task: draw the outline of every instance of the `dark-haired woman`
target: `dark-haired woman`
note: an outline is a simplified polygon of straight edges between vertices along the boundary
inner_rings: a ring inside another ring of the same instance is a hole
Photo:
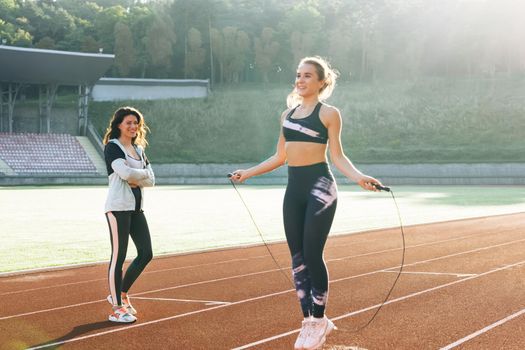
[[[131,107],[121,107],[113,114],[103,139],[105,160],[109,179],[109,189],[105,205],[105,213],[110,232],[111,248],[112,248],[108,274],[110,295],[106,298],[112,306],[112,311],[108,319],[113,322],[130,323],[136,321],[137,312],[131,304],[128,294],[130,288],[152,258],[152,249],[150,233],[144,213],[142,209],[144,200],[143,187],[154,186],[155,180],[154,174],[144,151],[147,144],[146,135],[148,129],[145,123],[143,115],[136,109]],[[131,263],[123,276],[122,271],[127,252],[128,243],[130,235],[137,249],[137,256]]]
[[[327,149],[329,149],[331,161],[345,176],[354,181],[366,190],[377,191],[373,184],[381,185],[377,179],[363,174],[355,167],[343,152],[340,139],[342,124],[339,109],[321,102],[329,97],[335,86],[337,74],[324,59],[317,57],[305,57],[298,65],[294,91],[288,97],[288,109],[281,114],[281,130],[275,154],[265,161],[249,169],[233,171],[232,180],[242,182],[251,177],[266,173],[288,163],[288,182],[283,205],[283,216],[285,233],[292,260],[292,270],[296,289],[304,318],[299,335],[294,345],[295,350],[307,350],[318,349],[324,344],[326,337],[336,326],[324,315],[328,297],[328,273],[323,257],[323,251],[334,216],[337,202],[337,187],[327,161]]]

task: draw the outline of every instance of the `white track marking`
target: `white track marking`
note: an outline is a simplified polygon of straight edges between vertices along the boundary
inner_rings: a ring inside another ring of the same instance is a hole
[[[485,247],[475,249],[456,253],[446,255],[424,260],[411,263],[405,263],[403,266],[404,268],[417,265],[444,259],[458,256],[466,254],[477,253],[477,252],[494,248],[525,241],[525,239],[518,240]],[[340,278],[340,279],[331,280],[330,283],[333,283],[354,278],[370,275],[377,273],[379,273],[393,269],[398,269],[402,266],[398,265],[393,267],[388,268],[374,271],[353,276],[349,277]]]
[[[220,305],[204,309],[189,312],[182,314],[167,317],[159,319],[141,323],[136,323],[131,325],[127,325],[123,327],[102,332],[96,333],[90,335],[79,337],[57,342],[34,347],[25,350],[31,350],[57,346],[63,344],[86,339],[94,337],[112,333],[122,331],[126,331],[130,329],[158,323],[166,321],[193,315],[218,309],[226,307],[245,303],[266,298],[280,295],[292,291],[288,290],[290,291],[278,292],[262,296],[255,297],[230,303],[226,305]]]
[[[523,309],[498,321],[479,330],[444,347],[439,350],[448,350],[454,348],[459,345],[468,341],[482,334],[515,318],[525,314],[525,309]]]
[[[208,280],[181,285],[157,289],[133,294],[132,296],[136,296],[176,289],[198,285],[223,281],[231,279],[240,278],[279,271],[279,269],[272,269],[259,272],[226,277],[212,280]],[[428,259],[408,264],[404,264],[404,267],[417,265],[448,258],[477,252],[503,246],[525,241],[525,239],[516,240],[508,242],[475,249]],[[74,307],[91,304],[103,301],[103,302],[107,300],[105,299],[88,302],[41,310],[25,313],[1,317],[0,316],[0,321],[2,320],[42,313]],[[400,265],[388,268],[372,271],[348,277],[338,278],[340,279],[331,280],[330,283],[335,283],[347,280],[380,273],[392,269],[399,269]],[[284,291],[282,292],[284,293],[292,291],[292,289]]]
[[[101,300],[97,300],[93,301],[85,302],[69,305],[46,309],[30,312],[19,314],[7,316],[0,317],[0,321],[15,318],[37,314],[42,313],[60,310],[72,308],[97,303],[104,301],[107,302],[107,299],[103,299]]]
[[[30,350],[50,347],[103,335],[135,328],[158,323],[183,317],[210,311],[234,305],[237,305],[249,302],[279,295],[289,292],[290,291],[279,292],[234,302],[230,304],[216,306],[209,308],[190,312],[133,325],[107,331],[97,333],[86,336],[74,338],[58,342],[52,343],[27,349]],[[441,285],[421,291],[409,294],[405,296],[390,300],[383,304],[386,305],[401,301],[430,292],[484,276],[510,268],[525,264],[525,260],[519,262],[485,272],[478,275],[459,280]],[[238,350],[244,349],[273,340],[298,332],[301,329],[297,329],[268,338],[233,349]],[[379,307],[381,304],[376,305],[359,310],[336,317],[332,318],[334,321],[353,316]]]
[[[464,277],[469,277],[477,275],[478,274],[469,274],[457,273],[437,272],[428,272],[420,271],[422,272],[414,271],[402,271],[402,274],[406,274],[425,275],[443,275],[447,276]],[[398,271],[384,270],[380,272],[391,273],[398,273]]]
[[[267,258],[270,256],[266,254],[266,255],[255,256],[250,258],[242,258],[227,260],[211,263],[191,265],[171,268],[162,269],[151,271],[146,271],[141,275],[184,269],[200,267],[240,261],[244,261],[254,259]],[[41,287],[8,292],[0,293],[0,296],[14,294],[36,291],[41,290],[81,284],[107,280],[107,278],[101,278],[99,279],[95,279],[61,284],[57,284],[50,286]],[[481,234],[473,234],[449,239],[430,242],[417,244],[418,245],[407,246],[406,249],[416,248],[418,247],[427,246],[470,238],[474,236],[487,235],[487,233]],[[330,262],[372,255],[401,250],[403,248],[392,248],[373,252],[365,253],[326,260],[326,262]],[[357,243],[363,243],[362,241]]]
[[[413,293],[385,302],[384,305],[388,305],[394,303],[402,301],[424,294],[438,290],[467,281],[479,278],[493,273],[498,272],[517,266],[525,264],[525,260],[519,262],[481,273],[475,276],[465,278],[433,287],[428,289]],[[241,350],[250,348],[254,346],[269,342],[292,334],[297,333],[301,330],[299,329],[294,330],[256,341],[231,350]],[[377,308],[381,306],[381,304],[378,304],[358,310],[335,317],[331,318],[331,320],[335,321],[354,316]]]
[[[136,298],[136,296],[162,291],[175,289],[210,283],[222,281],[235,278],[242,278],[255,275],[279,271],[276,269],[247,274],[233,276],[211,280],[209,280],[171,287],[148,291],[139,293],[135,293],[131,295],[132,298]],[[69,308],[81,306],[101,302],[107,302],[106,298],[101,300],[98,300],[75,304],[41,310],[30,312],[14,315],[0,317],[0,321],[13,318],[32,315],[47,312],[59,310]]]
[[[200,300],[190,299],[185,299],[165,298],[158,298],[138,297],[133,297],[133,299],[147,300],[162,301],[169,301],[182,302],[199,303],[203,303],[206,305],[214,305],[231,304],[231,302],[217,301]]]
[[[171,268],[169,268],[143,272],[141,275],[184,269],[195,268],[212,265],[216,265],[234,262],[244,261],[253,259],[266,258],[269,256],[267,255],[262,255],[260,256],[256,256],[249,258],[245,258],[233,259],[221,261],[210,263],[191,265]],[[66,283],[43,287],[34,288],[8,292],[0,293],[0,296],[20,293],[29,292],[40,290],[80,284],[96,282],[101,281],[107,281],[107,278],[100,278],[98,279],[94,279],[82,281]],[[107,262],[103,263],[107,265]]]

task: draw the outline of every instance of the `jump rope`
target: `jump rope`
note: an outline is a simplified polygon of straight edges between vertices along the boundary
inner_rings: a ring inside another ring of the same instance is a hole
[[[376,189],[390,193],[396,208],[402,239],[402,253],[401,264],[397,275],[385,298],[368,321],[362,326],[352,331],[358,332],[369,326],[390,297],[401,275],[404,266],[406,246],[404,230],[399,208],[394,193],[390,187],[376,184],[372,184]],[[268,245],[249,208],[240,192],[232,179],[234,175],[233,173],[228,173],[227,176],[229,180],[247,212],[266,249],[280,272],[291,284],[295,291],[295,283],[290,278],[289,274],[284,272]]]

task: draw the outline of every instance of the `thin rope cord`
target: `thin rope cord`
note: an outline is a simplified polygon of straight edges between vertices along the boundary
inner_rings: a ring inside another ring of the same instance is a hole
[[[402,256],[400,268],[396,277],[385,298],[381,304],[376,310],[372,316],[367,323],[352,332],[358,332],[369,326],[375,318],[384,305],[388,300],[398,281],[402,273],[404,265],[406,248],[404,230],[400,212],[399,207],[395,198],[394,192],[389,188],[388,191],[390,193],[395,205],[397,213],[401,231],[402,237]],[[249,208],[245,202],[237,187],[234,182],[230,178],[230,182],[235,190],[237,194],[244,206],[261,239],[274,262],[280,271],[292,285],[295,291],[295,284],[290,278],[283,270],[271,251]]]
[[[249,208],[245,202],[240,192],[235,184],[231,179],[230,182],[235,190],[237,194],[244,206],[249,215],[250,218],[267,250],[275,264],[278,268],[279,270],[286,278],[291,284],[293,286],[293,290],[295,290],[295,283],[290,279],[289,275],[285,273],[273,254],[268,245],[251,212]]]
[[[388,300],[390,298],[391,294],[395,287],[401,275],[404,266],[406,246],[405,243],[405,236],[400,211],[396,200],[393,191],[389,190],[396,207],[397,212],[401,230],[403,247],[402,250],[402,256],[400,268],[398,273],[390,289],[385,298],[379,307],[378,307],[373,315],[366,324],[356,329],[355,332],[358,332],[369,326],[375,318],[384,305]]]

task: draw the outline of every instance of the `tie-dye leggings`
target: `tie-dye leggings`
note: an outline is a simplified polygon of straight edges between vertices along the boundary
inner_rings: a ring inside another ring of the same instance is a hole
[[[288,182],[283,205],[283,215],[285,232],[292,259],[293,276],[302,311],[304,316],[323,317],[328,295],[328,274],[323,257],[323,251],[327,237],[333,221],[337,203],[337,186],[328,165],[324,162],[311,165],[295,167],[288,166]]]

